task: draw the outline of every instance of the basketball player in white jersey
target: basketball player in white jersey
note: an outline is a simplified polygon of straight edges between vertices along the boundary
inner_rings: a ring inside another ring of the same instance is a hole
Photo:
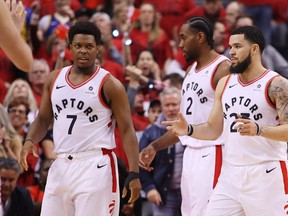
[[[38,143],[44,136],[53,118],[54,121],[53,129],[54,147],[57,158],[50,168],[41,211],[41,216],[61,216],[65,215],[86,216],[119,216],[119,198],[118,173],[116,156],[112,150],[116,147],[114,137],[114,129],[116,121],[121,133],[125,150],[128,160],[130,172],[126,180],[122,196],[126,196],[128,188],[131,192],[130,203],[134,202],[139,196],[141,189],[139,178],[139,167],[138,144],[131,118],[127,96],[123,85],[107,71],[95,65],[95,60],[101,40],[101,34],[99,30],[92,22],[78,22],[69,29],[69,36],[70,48],[74,61],[73,65],[51,73],[45,85],[39,113],[29,130],[21,155],[20,165],[27,171],[26,158],[29,152],[36,152],[33,143]]]
[[[218,82],[218,80],[229,73],[230,62],[227,58],[216,53],[213,49],[213,28],[211,23],[207,20],[201,17],[196,17],[190,19],[184,23],[180,31],[180,42],[179,47],[182,49],[187,61],[195,61],[187,71],[182,87],[182,97],[180,111],[188,122],[192,124],[199,124],[207,121],[214,102],[214,90]],[[181,191],[182,199],[181,212],[183,216],[200,216],[204,215],[210,195],[217,182],[218,177],[220,173],[222,162],[222,148],[223,140],[220,138],[214,141],[207,141],[199,140],[186,136],[177,137],[170,132],[168,132],[140,152],[140,166],[148,171],[152,169],[150,165],[155,156],[156,152],[176,143],[180,140],[182,144],[186,146],[183,158],[183,168],[181,182]]]
[[[25,22],[26,12],[23,5],[20,0],[17,4],[16,0],[0,0],[0,27],[1,31],[0,42],[0,47],[5,53],[10,60],[20,69],[27,72],[31,69],[33,60],[32,51],[28,44],[24,41],[20,34],[24,23]]]
[[[222,169],[217,185],[210,198],[206,216],[281,216],[288,215],[287,195],[288,191],[287,165],[287,153],[286,155],[288,136],[288,80],[276,73],[263,67],[261,60],[261,54],[265,46],[265,40],[260,30],[252,26],[243,26],[233,31],[229,41],[232,65],[230,70],[232,74],[221,79],[216,89],[214,107],[207,122],[199,125],[192,125],[187,123],[183,115],[179,114],[179,120],[172,122],[163,122],[174,135],[187,135],[187,129],[194,138],[211,140],[216,138],[223,132],[225,139],[224,143],[225,147]]]

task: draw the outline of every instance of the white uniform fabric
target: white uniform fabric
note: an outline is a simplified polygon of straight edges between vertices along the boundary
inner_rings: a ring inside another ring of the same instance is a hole
[[[117,160],[115,154],[110,150],[115,147],[114,132],[114,128],[115,124],[113,119],[111,110],[102,102],[101,91],[102,86],[109,73],[103,69],[97,68],[93,75],[86,81],[76,86],[71,83],[68,77],[72,67],[66,67],[59,71],[51,90],[51,99],[54,115],[54,126],[53,130],[54,136],[55,150],[57,158],[50,168],[45,191],[41,213],[42,216],[83,216],[81,215],[90,216],[98,215],[109,216],[118,216],[119,212],[119,194],[118,179]]]
[[[276,109],[269,100],[268,95],[268,87],[273,78],[279,75],[275,72],[267,70],[259,77],[248,83],[244,83],[240,80],[239,75],[231,75],[225,86],[222,96],[222,101],[224,116],[225,132],[225,138],[224,159],[220,177],[209,201],[207,212],[207,216],[272,216],[282,216],[287,215],[287,203],[288,183],[286,162],[287,156],[286,151],[287,147],[287,143],[272,140],[259,136],[241,136],[234,128],[236,125],[234,121],[239,114],[256,122],[260,125],[273,125],[275,126],[279,124]]]
[[[182,85],[182,97],[180,110],[189,124],[201,124],[207,122],[209,116],[214,104],[215,85],[213,87],[213,78],[216,71],[220,63],[224,61],[229,61],[228,58],[222,55],[220,55],[215,59],[208,65],[200,69],[196,70],[197,62],[194,63],[185,78]],[[201,140],[193,138],[189,136],[180,136],[179,138],[182,144],[189,146],[193,148],[202,148],[205,146],[209,146],[218,145],[223,143],[223,138],[219,137],[218,139],[213,141],[207,140]]]
[[[206,209],[209,197],[217,181],[221,169],[222,159],[222,154],[221,145],[223,144],[223,140],[221,137],[214,141],[209,141],[199,140],[186,136],[179,137],[182,144],[187,146],[184,153],[183,164],[183,168],[181,182],[182,204],[181,209],[182,216],[201,216],[205,214]],[[182,98],[180,110],[189,124],[200,124],[207,121],[214,103],[214,94],[213,77],[220,63],[229,59],[224,56],[219,55],[208,65],[198,70],[196,70],[197,63],[194,63],[185,78],[182,87]]]
[[[97,68],[95,72],[90,79],[76,86],[75,86],[69,81],[68,76],[72,67],[66,67],[61,70],[52,87],[51,98],[54,115],[54,126],[53,133],[55,149],[53,150],[57,153],[69,152],[69,153],[86,151],[103,148],[112,149],[116,147],[114,136],[114,132],[115,122],[112,117],[112,111],[102,101],[101,92],[101,88],[105,79],[109,74],[106,70]]]

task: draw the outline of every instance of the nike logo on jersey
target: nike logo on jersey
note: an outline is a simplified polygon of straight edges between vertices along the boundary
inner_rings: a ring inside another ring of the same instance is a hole
[[[207,155],[202,155],[202,158],[204,158],[208,156],[210,154],[205,154]]]
[[[271,169],[270,170],[266,169],[266,173],[269,173],[276,169],[276,167],[275,167]]]
[[[231,88],[237,85],[238,84],[233,84],[235,85],[230,85],[229,88]]]
[[[108,164],[100,165],[98,163],[97,168],[101,169],[99,168],[101,168],[107,165]]]
[[[59,89],[65,87],[67,85],[58,86],[57,84],[56,89]]]

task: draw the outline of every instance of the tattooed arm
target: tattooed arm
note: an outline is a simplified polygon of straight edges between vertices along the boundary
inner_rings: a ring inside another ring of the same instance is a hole
[[[263,126],[262,128],[262,132],[261,136],[271,139],[276,140],[283,141],[287,142],[288,140],[288,80],[283,77],[276,77],[270,84],[268,91],[269,97],[274,104],[276,105],[276,109],[279,117],[280,125],[278,126]]]

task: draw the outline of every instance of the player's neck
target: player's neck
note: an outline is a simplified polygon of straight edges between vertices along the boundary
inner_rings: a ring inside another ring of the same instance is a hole
[[[197,61],[197,68],[202,68],[207,65],[211,63],[217,56],[218,56],[220,55],[213,50],[209,50],[209,51],[204,52],[206,53],[201,53],[199,57],[196,61]]]

